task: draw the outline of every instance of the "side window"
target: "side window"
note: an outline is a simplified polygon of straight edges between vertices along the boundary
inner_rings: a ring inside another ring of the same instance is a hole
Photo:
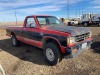
[[[26,23],[26,27],[32,27],[36,28],[37,27],[35,22],[34,18],[28,18]]]
[[[46,25],[46,19],[44,18],[37,18],[39,22],[39,24],[44,25]]]

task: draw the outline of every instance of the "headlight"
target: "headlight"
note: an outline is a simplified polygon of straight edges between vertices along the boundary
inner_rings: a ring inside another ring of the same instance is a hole
[[[75,43],[75,37],[68,37],[67,40],[67,44],[70,44]]]

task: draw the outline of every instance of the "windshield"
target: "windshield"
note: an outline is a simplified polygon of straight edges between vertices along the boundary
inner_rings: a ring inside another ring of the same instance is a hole
[[[50,16],[38,16],[37,19],[41,27],[48,26],[52,26],[61,25],[61,23],[56,17]]]

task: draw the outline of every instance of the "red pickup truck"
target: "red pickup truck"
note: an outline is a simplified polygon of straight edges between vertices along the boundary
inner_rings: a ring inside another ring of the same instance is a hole
[[[59,62],[60,62],[62,58],[66,56],[67,57],[72,57],[70,58],[74,57],[84,50],[85,50],[91,47],[92,40],[91,35],[91,30],[87,28],[81,27],[70,26],[66,26],[57,19],[56,17],[52,16],[36,15],[32,15],[34,16],[28,16],[26,17],[24,22],[23,27],[19,26],[13,27],[9,27],[6,29],[7,33],[8,36],[12,37],[11,40],[12,40],[12,44],[13,46],[17,46],[19,45],[19,41],[32,45],[36,46],[43,49],[44,55],[47,62],[51,65],[55,65]]]

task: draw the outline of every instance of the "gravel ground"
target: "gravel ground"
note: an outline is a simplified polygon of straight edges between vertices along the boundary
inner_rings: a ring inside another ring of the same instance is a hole
[[[100,75],[100,27],[88,27],[92,29],[93,35],[94,40],[92,46],[90,50],[87,50],[80,54],[76,57],[71,59],[64,59],[59,63],[55,66],[49,66],[44,60],[43,54],[41,49],[37,48],[36,47],[25,44],[22,43],[20,47],[14,47],[11,45],[10,38],[5,35],[6,33],[4,29],[0,29],[0,62],[2,65],[6,73],[6,75]]]

